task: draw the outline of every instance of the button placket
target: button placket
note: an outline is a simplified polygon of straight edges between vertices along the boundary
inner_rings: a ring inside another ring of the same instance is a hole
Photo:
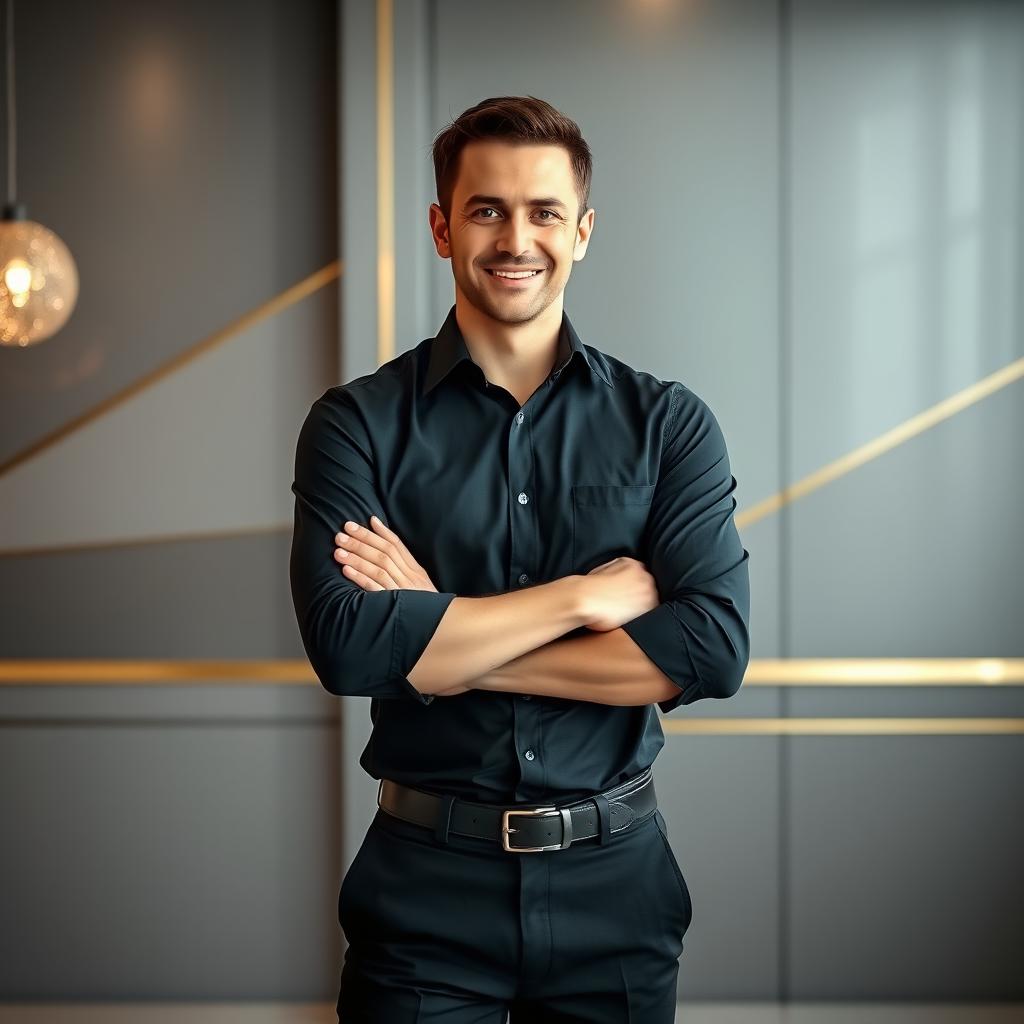
[[[536,505],[531,501],[535,470],[527,417],[529,400],[526,405],[515,412],[508,429],[508,492],[512,500],[510,522],[511,529],[508,571],[509,589],[521,588],[534,583],[533,574],[540,560],[538,525],[536,521]],[[513,718],[513,735],[511,739],[515,758],[521,768],[517,798],[524,800],[544,786],[544,772],[538,755],[539,733],[539,706],[530,703],[531,694],[513,694],[511,702]]]

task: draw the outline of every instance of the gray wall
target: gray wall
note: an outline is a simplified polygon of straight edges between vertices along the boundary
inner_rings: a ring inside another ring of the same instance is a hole
[[[31,215],[59,232],[75,256],[81,280],[80,302],[62,333],[23,351],[0,350],[0,462],[337,258],[337,11],[333,2],[18,4],[15,9],[19,194]],[[340,744],[338,705],[317,685],[0,686],[0,999],[302,999],[326,997],[335,982],[340,947],[335,910],[340,873]],[[287,583],[294,442],[308,406],[338,375],[337,282],[250,329],[0,478],[0,658],[302,659]]]
[[[398,349],[433,335],[453,298],[450,271],[429,243],[430,138],[450,118],[488,94],[535,93],[577,118],[595,153],[595,236],[565,295],[583,339],[661,377],[683,380],[714,407],[729,442],[741,510],[1024,354],[1020,304],[1024,8],[1011,3],[712,3],[667,5],[527,1],[517,6],[396,0],[394,66]],[[325,386],[376,366],[374,4],[331,4],[18,5],[19,194],[73,249],[83,281],[79,309],[58,337],[25,352],[0,352],[0,457],[7,457],[335,258],[345,256],[340,324],[328,286],[0,479],[0,657],[301,658],[287,587],[291,456],[304,411]],[[47,687],[0,687],[0,998],[335,999],[341,950],[335,912],[338,883],[374,807],[375,784],[356,765],[369,725],[366,701],[334,701],[315,686]],[[1021,998],[1020,736],[700,736],[670,733],[656,766],[660,798],[695,905],[679,978],[686,999],[1002,999]],[[1021,656],[1022,387],[1019,382],[741,533],[752,560],[754,657]],[[690,706],[679,717],[1024,716],[1018,688],[743,688],[733,700]]]
[[[793,3],[784,80],[784,359],[780,387],[785,479],[796,480],[1024,356],[1021,308],[1024,154],[1024,5],[1007,3],[877,3]],[[1024,992],[1024,942],[1017,924],[1024,918],[1024,831],[1019,810],[1024,736],[817,737],[788,741],[780,752],[782,870],[779,881],[781,987],[795,998],[1019,999]],[[791,506],[783,524],[781,651],[792,656],[1021,657],[1024,614],[1019,511],[1024,503],[1024,383],[1018,381]],[[787,715],[1021,716],[1021,689],[893,688],[783,690]]]

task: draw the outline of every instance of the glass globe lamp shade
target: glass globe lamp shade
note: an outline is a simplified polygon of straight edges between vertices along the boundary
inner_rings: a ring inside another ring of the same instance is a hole
[[[0,219],[0,345],[11,347],[26,347],[51,337],[65,324],[75,306],[79,286],[77,268],[69,249],[55,233],[38,222],[26,219]]]

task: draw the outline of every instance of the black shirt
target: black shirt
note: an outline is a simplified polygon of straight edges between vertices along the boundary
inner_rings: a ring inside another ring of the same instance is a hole
[[[368,374],[327,390],[312,406],[299,433],[295,462],[295,515],[290,567],[292,595],[305,651],[322,685],[332,694],[370,697],[371,736],[358,761],[368,775],[491,804],[573,800],[616,785],[648,768],[665,742],[655,705],[630,706],[475,690],[440,699],[417,691],[407,677],[455,596],[490,596],[580,573],[622,554],[641,559],[656,580],[661,604],[620,627],[680,690],[661,711],[709,697],[729,698],[740,686],[749,658],[749,562],[733,521],[735,483],[719,423],[703,400],[678,381],[662,381],[580,341],[564,310],[554,370],[522,406],[506,389],[488,382],[466,347],[452,307],[439,333]],[[372,513],[396,532],[439,590],[365,590],[342,574],[333,539],[348,519],[367,527]],[[585,626],[565,636],[589,634]]]

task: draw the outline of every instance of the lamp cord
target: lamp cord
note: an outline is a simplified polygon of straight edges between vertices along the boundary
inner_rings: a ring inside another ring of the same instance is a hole
[[[15,92],[14,41],[14,23],[13,0],[6,0],[6,50],[7,78],[7,146],[8,165],[7,184],[8,202],[13,205],[16,195],[16,115]]]

